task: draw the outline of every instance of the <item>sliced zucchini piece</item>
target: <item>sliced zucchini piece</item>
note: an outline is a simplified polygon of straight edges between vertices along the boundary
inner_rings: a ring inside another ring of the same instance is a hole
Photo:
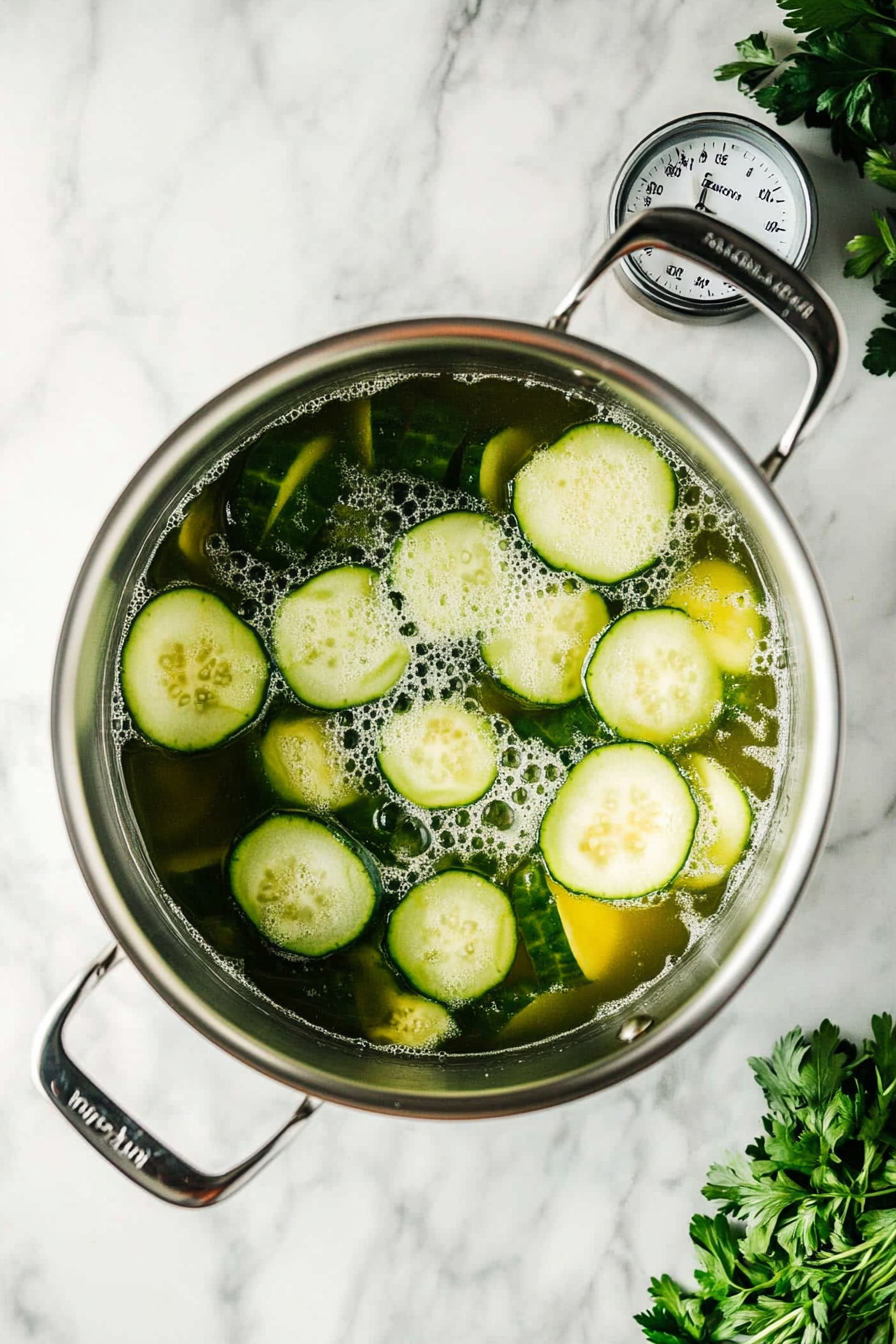
[[[636,898],[668,887],[683,866],[691,849],[698,818],[697,808],[688,785],[673,762],[652,747],[638,742],[598,747],[574,767],[547,810],[541,825],[539,844],[551,875],[569,891],[610,900]]]
[[[456,408],[431,398],[409,398],[404,384],[399,384],[376,395],[371,403],[372,449],[378,467],[412,474],[437,483],[444,483],[454,457],[467,436],[468,424]]]
[[[707,730],[722,709],[723,685],[718,666],[707,650],[701,627],[682,612],[667,607],[630,613],[614,622],[598,642],[585,671],[585,685],[591,704],[606,724],[622,737],[664,746],[692,740]]]
[[[565,987],[582,983],[584,978],[573,953],[542,865],[538,860],[529,860],[512,876],[510,892],[521,934],[541,988]]]
[[[345,835],[312,818],[298,814],[274,814],[246,834],[233,849],[229,866],[229,879],[233,894],[251,921],[269,941],[286,950],[317,958],[350,944],[363,932],[374,912],[381,890],[379,875],[372,860]]]
[[[477,873],[451,869],[411,889],[394,912],[388,926],[387,942],[390,956],[410,982],[426,996],[450,1005],[480,997],[505,978],[514,960],[517,947],[517,933],[512,906],[502,889]]]
[[[257,635],[214,594],[192,586],[170,590],[150,600],[136,616],[123,647],[121,663],[121,684],[125,702],[139,730],[152,741],[177,751],[197,751],[214,747],[240,730],[258,714],[265,696],[269,672],[267,659]]]
[[[517,475],[513,488],[513,508],[525,536],[546,562],[555,568],[567,569],[598,582],[613,583],[646,569],[666,546],[678,487],[672,468],[648,440],[634,436],[616,425],[590,423],[574,427],[548,449],[536,453]]]
[[[584,695],[582,670],[592,640],[608,623],[609,619],[604,598],[588,589],[570,593],[555,587],[553,592],[529,591],[513,603],[501,628],[480,645],[483,658],[497,679],[513,693],[528,702],[545,705],[566,704]]]
[[[461,488],[482,499],[496,512],[504,512],[508,508],[510,497],[510,482],[522,465],[531,457],[538,440],[537,434],[532,429],[511,426],[491,436],[481,438],[467,445],[464,449],[461,471]]]
[[[407,712],[394,715],[381,734],[378,760],[384,775],[400,795],[421,806],[431,808],[460,806],[477,800],[490,788],[497,775],[497,741],[489,721],[482,715],[451,703],[434,702],[415,705]]]
[[[667,599],[667,606],[681,609],[704,627],[707,646],[721,670],[731,674],[744,674],[750,671],[758,644],[767,631],[767,624],[759,609],[759,596],[754,586],[743,571],[728,562],[716,559],[698,561],[674,586]]]
[[[284,800],[305,807],[336,811],[357,801],[361,796],[347,772],[343,749],[338,742],[332,726],[326,719],[304,715],[287,714],[279,717],[271,723],[260,743],[260,750],[265,771],[271,784]]]
[[[392,610],[384,600],[377,571],[365,567],[343,566],[324,571],[286,597],[276,611],[272,629],[273,653],[276,661],[290,687],[307,704],[326,709],[342,708],[375,700],[392,688],[401,677],[409,661],[409,650],[396,631]]]
[[[302,553],[326,521],[340,490],[340,474],[332,459],[337,437],[332,433],[311,434],[305,421],[301,419],[271,428],[250,446],[229,507],[237,544],[255,553],[269,556]]]
[[[376,949],[364,947],[351,958],[356,968],[355,997],[362,1029],[368,1040],[375,1044],[414,1050],[432,1050],[445,1038],[455,1033],[456,1027],[452,1016],[442,1004],[402,989],[397,979]]]
[[[710,757],[697,753],[691,753],[680,759],[679,766],[690,784],[698,805],[699,817],[693,848],[686,864],[676,881],[676,885],[698,891],[715,886],[726,878],[733,867],[742,857],[748,845],[752,826],[752,810],[744,790],[731,773]]]
[[[438,516],[413,527],[400,539],[394,550],[390,575],[391,584],[403,596],[407,615],[427,638],[473,636],[491,627],[505,600],[507,563],[503,548],[507,545],[497,524],[483,515],[465,511],[457,511]]]

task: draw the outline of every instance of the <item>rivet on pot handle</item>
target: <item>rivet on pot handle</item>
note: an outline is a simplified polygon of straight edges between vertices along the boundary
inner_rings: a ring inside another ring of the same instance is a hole
[[[760,464],[766,478],[773,481],[799,440],[814,427],[833,394],[846,360],[846,337],[841,318],[820,288],[761,244],[727,224],[684,208],[663,207],[641,211],[623,224],[605,243],[590,265],[569,291],[547,325],[564,332],[574,313],[601,274],[627,254],[650,245],[680,254],[711,269],[733,284],[802,346],[810,364],[810,384],[799,408],[777,447]]]
[[[221,1201],[246,1183],[292,1139],[300,1122],[306,1119],[321,1103],[308,1096],[274,1137],[245,1161],[221,1175],[209,1175],[199,1171],[171,1151],[108,1098],[68,1057],[63,1042],[63,1030],[68,1016],[114,966],[125,958],[117,944],[107,948],[54,1004],[38,1034],[34,1057],[35,1081],[67,1119],[111,1163],[145,1189],[167,1202],[187,1207],[203,1207]]]

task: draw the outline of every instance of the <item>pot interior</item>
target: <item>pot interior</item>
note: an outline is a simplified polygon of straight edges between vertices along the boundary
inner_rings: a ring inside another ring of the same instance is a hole
[[[397,324],[323,342],[264,369],[211,403],[174,433],[131,484],[108,519],[77,582],[57,665],[54,740],[60,786],[70,832],[89,885],[109,925],[141,970],[179,1012],[227,1049],[277,1078],[321,1096],[380,1110],[442,1116],[502,1113],[545,1105],[594,1090],[629,1074],[684,1040],[727,1000],[763,955],[792,907],[818,852],[833,793],[839,745],[839,683],[830,626],[816,579],[794,530],[764,480],[735,443],[690,401],[636,365],[568,336],[513,324],[460,321]],[[772,818],[737,891],[668,974],[590,1023],[544,1042],[477,1055],[389,1053],[327,1034],[287,1013],[235,975],[209,948],[163,891],[141,840],[122,779],[114,718],[117,655],[135,586],[174,508],[219,460],[286,411],[380,379],[425,373],[531,378],[584,398],[665,443],[731,504],[778,615],[786,663],[781,777]]]

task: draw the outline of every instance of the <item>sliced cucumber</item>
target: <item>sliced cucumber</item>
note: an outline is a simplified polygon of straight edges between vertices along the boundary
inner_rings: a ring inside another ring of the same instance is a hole
[[[610,900],[636,898],[667,887],[685,864],[692,844],[699,815],[688,784],[672,762],[652,747],[638,742],[598,747],[574,767],[545,814],[538,841],[550,872],[568,891]]]
[[[531,590],[513,603],[499,631],[480,645],[483,658],[497,679],[517,696],[532,703],[547,705],[569,703],[583,695],[582,669],[592,640],[608,623],[607,607],[599,594],[586,590],[568,592],[554,585],[554,591],[542,593]]]
[[[333,709],[366,703],[384,695],[401,677],[409,660],[409,650],[394,628],[393,613],[383,598],[378,572],[364,567],[342,566],[327,570],[310,580],[284,599],[275,615],[272,632],[274,657],[289,685],[302,700],[315,707]]]
[[[352,959],[357,971],[355,982],[355,997],[363,1032],[371,1043],[414,1050],[430,1050],[456,1031],[454,1019],[442,1004],[402,989],[398,981],[377,950],[365,947],[358,950]]]
[[[531,457],[539,437],[530,428],[508,427],[497,433],[468,444],[464,449],[461,471],[461,488],[482,499],[496,512],[504,512],[508,507],[510,496],[510,482],[522,465]]]
[[[262,707],[268,681],[268,661],[256,634],[214,594],[192,586],[166,592],[150,600],[135,617],[122,651],[121,684],[125,702],[139,730],[152,741],[180,752],[198,751],[217,746],[249,723]]]
[[[723,688],[719,667],[708,652],[701,627],[683,612],[666,607],[647,611],[632,612],[618,619],[600,639],[585,671],[585,686],[591,703],[604,722],[620,736],[663,746],[681,743],[696,738],[710,727],[722,708]]]
[[[288,714],[279,717],[270,725],[260,743],[261,756],[268,779],[284,800],[305,807],[335,811],[355,803],[361,796],[348,775],[342,749],[337,740],[332,725],[322,718],[302,715]]]
[[[411,889],[390,918],[387,938],[389,955],[407,978],[420,992],[441,1002],[452,1004],[478,998],[505,978],[513,962],[517,946],[517,934],[512,905],[502,890],[479,874],[451,869]]]
[[[455,408],[435,400],[416,396],[412,401],[407,395],[404,384],[399,384],[376,395],[371,401],[372,449],[377,466],[399,472],[406,472],[437,483],[444,482],[452,462],[467,435],[468,427],[465,418]]]
[[[513,508],[525,536],[546,562],[556,568],[568,569],[591,580],[613,583],[647,568],[665,547],[677,495],[677,482],[671,467],[648,440],[639,438],[614,425],[589,423],[573,428],[549,448],[538,453],[520,470],[513,485]]]
[[[378,760],[383,773],[399,794],[422,807],[437,808],[458,806],[476,801],[490,788],[497,775],[497,742],[489,721],[483,716],[454,704],[436,702],[416,705],[406,712],[394,715],[382,732]]]
[[[512,876],[510,892],[521,934],[541,988],[564,987],[582,983],[584,978],[568,941],[553,894],[549,887],[542,864],[536,860],[530,860]]]
[[[374,864],[348,837],[309,817],[296,814],[278,814],[268,818],[239,840],[230,858],[229,871],[231,890],[248,917],[268,940],[281,948],[311,957],[319,957],[350,944],[365,930],[377,904],[382,886]]]
[[[507,545],[497,524],[483,515],[464,511],[457,511],[438,516],[411,528],[395,547],[389,579],[403,597],[407,615],[427,638],[472,636],[493,625],[496,614],[503,606],[507,587],[506,575],[507,563],[503,548]]]
[[[302,553],[326,521],[340,488],[340,474],[332,462],[337,437],[332,433],[310,434],[306,422],[301,419],[270,428],[250,446],[230,506],[237,544],[251,551],[268,556]]]
[[[757,648],[767,629],[766,622],[759,609],[759,598],[754,586],[743,571],[728,562],[716,559],[698,561],[674,586],[667,599],[667,606],[681,609],[705,628],[704,638],[713,657],[724,673],[743,674],[750,671]]]
[[[698,804],[699,818],[693,848],[686,864],[676,881],[676,885],[692,890],[704,890],[722,882],[745,852],[749,842],[752,825],[752,810],[744,790],[732,774],[713,759],[698,753],[690,753],[679,760],[679,765],[689,782]]]

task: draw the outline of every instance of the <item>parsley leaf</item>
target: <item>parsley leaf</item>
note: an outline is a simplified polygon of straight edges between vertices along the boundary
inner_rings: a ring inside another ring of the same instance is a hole
[[[892,376],[896,371],[896,330],[891,329],[896,325],[896,313],[886,313],[883,320],[886,325],[873,329],[866,344],[866,351],[863,361],[863,367],[873,374]]]
[[[896,1025],[888,1013],[872,1019],[872,1034],[859,1051],[827,1020],[807,1040],[797,1028],[776,1044],[770,1058],[749,1061],[769,1107],[761,1135],[743,1154],[711,1167],[703,1194],[722,1205],[716,1216],[696,1214],[689,1229],[698,1262],[693,1292],[665,1276],[651,1281],[652,1308],[635,1318],[653,1344],[698,1344],[747,1338],[773,1344],[893,1344],[896,1339]],[[883,330],[896,350],[896,313],[891,313]],[[880,284],[896,285],[892,276]]]
[[[768,44],[765,33],[759,32],[734,45],[742,60],[719,66],[714,73],[716,79],[722,81],[737,78],[739,92],[749,93],[767,78],[779,65],[778,59]]]

